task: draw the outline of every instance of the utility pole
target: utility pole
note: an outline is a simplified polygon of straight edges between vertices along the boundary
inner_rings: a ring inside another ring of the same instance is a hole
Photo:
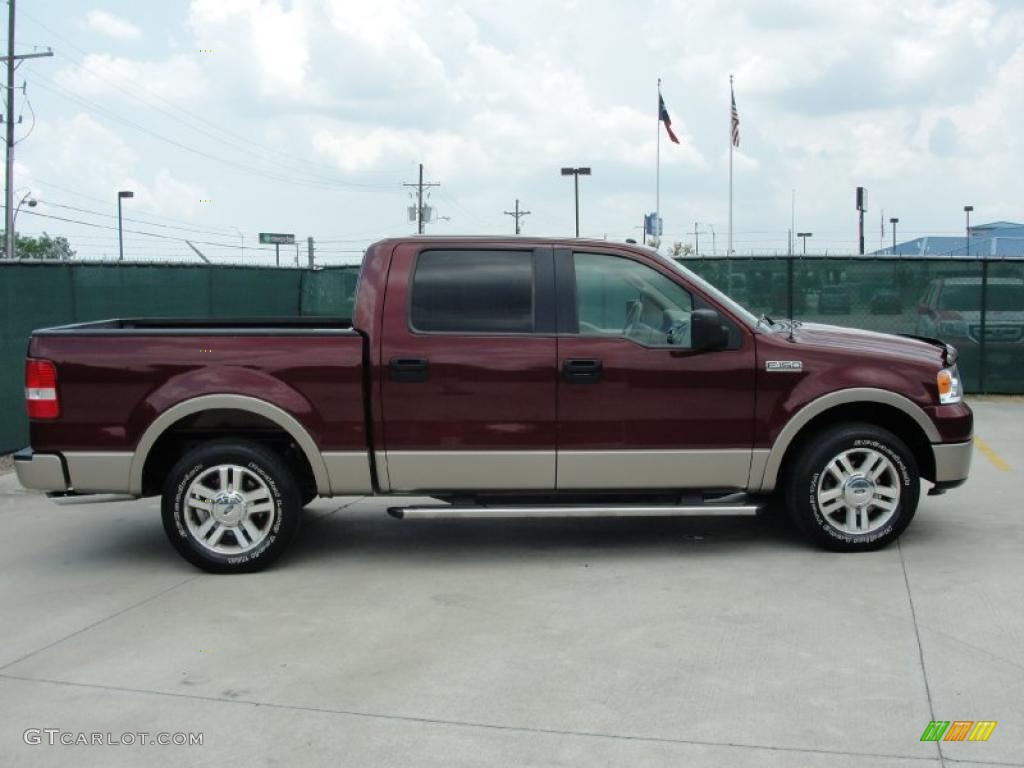
[[[694,229],[695,245],[694,254],[699,256],[699,237],[698,226],[699,222],[695,222]]]
[[[424,234],[424,217],[423,194],[425,188],[439,187],[441,183],[425,183],[423,180],[423,164],[419,163],[419,176],[418,183],[402,183],[406,187],[417,187],[417,203],[416,210],[417,234]]]
[[[505,215],[513,216],[515,221],[515,235],[521,235],[520,218],[530,214],[530,211],[520,211],[520,202],[518,198],[515,201],[515,208],[514,212],[504,211]]]
[[[6,189],[5,200],[6,210],[5,233],[5,257],[13,260],[15,253],[14,212],[14,150],[15,102],[14,98],[15,86],[15,69],[21,60],[32,58],[49,57],[53,55],[52,51],[31,54],[15,55],[15,31],[16,13],[15,0],[9,0],[8,55],[4,59],[7,71],[6,88],[6,140],[6,166],[5,181]]]
[[[307,237],[308,255],[308,265],[310,269],[314,268],[315,264],[314,259],[314,237]]]

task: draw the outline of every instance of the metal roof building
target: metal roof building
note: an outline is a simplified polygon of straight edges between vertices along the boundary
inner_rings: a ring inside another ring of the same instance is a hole
[[[966,256],[981,257],[1024,257],[1024,224],[1002,221],[998,221],[988,224],[973,226],[969,230],[970,242],[964,237],[936,236],[926,236],[896,244],[895,255],[914,257],[962,257]],[[890,247],[875,251],[872,255],[892,255],[894,248]]]

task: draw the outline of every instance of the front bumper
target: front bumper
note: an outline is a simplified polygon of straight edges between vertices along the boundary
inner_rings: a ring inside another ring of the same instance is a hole
[[[935,474],[934,481],[938,487],[954,487],[967,480],[973,453],[973,440],[968,440],[964,442],[933,444],[932,448],[935,461]]]
[[[68,490],[67,475],[63,460],[58,454],[46,453],[35,453],[27,447],[13,455],[16,474],[21,485],[29,489],[50,492],[63,492]]]

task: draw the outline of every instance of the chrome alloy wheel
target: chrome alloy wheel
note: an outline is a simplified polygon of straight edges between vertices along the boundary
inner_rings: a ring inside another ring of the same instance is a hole
[[[844,451],[830,461],[818,479],[816,494],[817,505],[824,519],[831,527],[845,534],[861,535],[873,532],[884,526],[896,512],[901,495],[900,476],[893,462],[879,451],[866,448],[854,448]]]
[[[189,485],[184,501],[185,522],[189,531],[198,543],[211,552],[224,555],[237,555],[247,553],[259,546],[271,532],[278,514],[273,495],[262,477],[249,469],[236,465],[220,465],[209,468],[197,476]]]

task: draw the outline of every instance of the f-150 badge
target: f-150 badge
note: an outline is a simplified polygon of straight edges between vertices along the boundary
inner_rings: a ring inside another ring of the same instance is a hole
[[[784,372],[798,372],[802,371],[803,365],[802,361],[792,360],[769,360],[765,362],[765,371]]]

